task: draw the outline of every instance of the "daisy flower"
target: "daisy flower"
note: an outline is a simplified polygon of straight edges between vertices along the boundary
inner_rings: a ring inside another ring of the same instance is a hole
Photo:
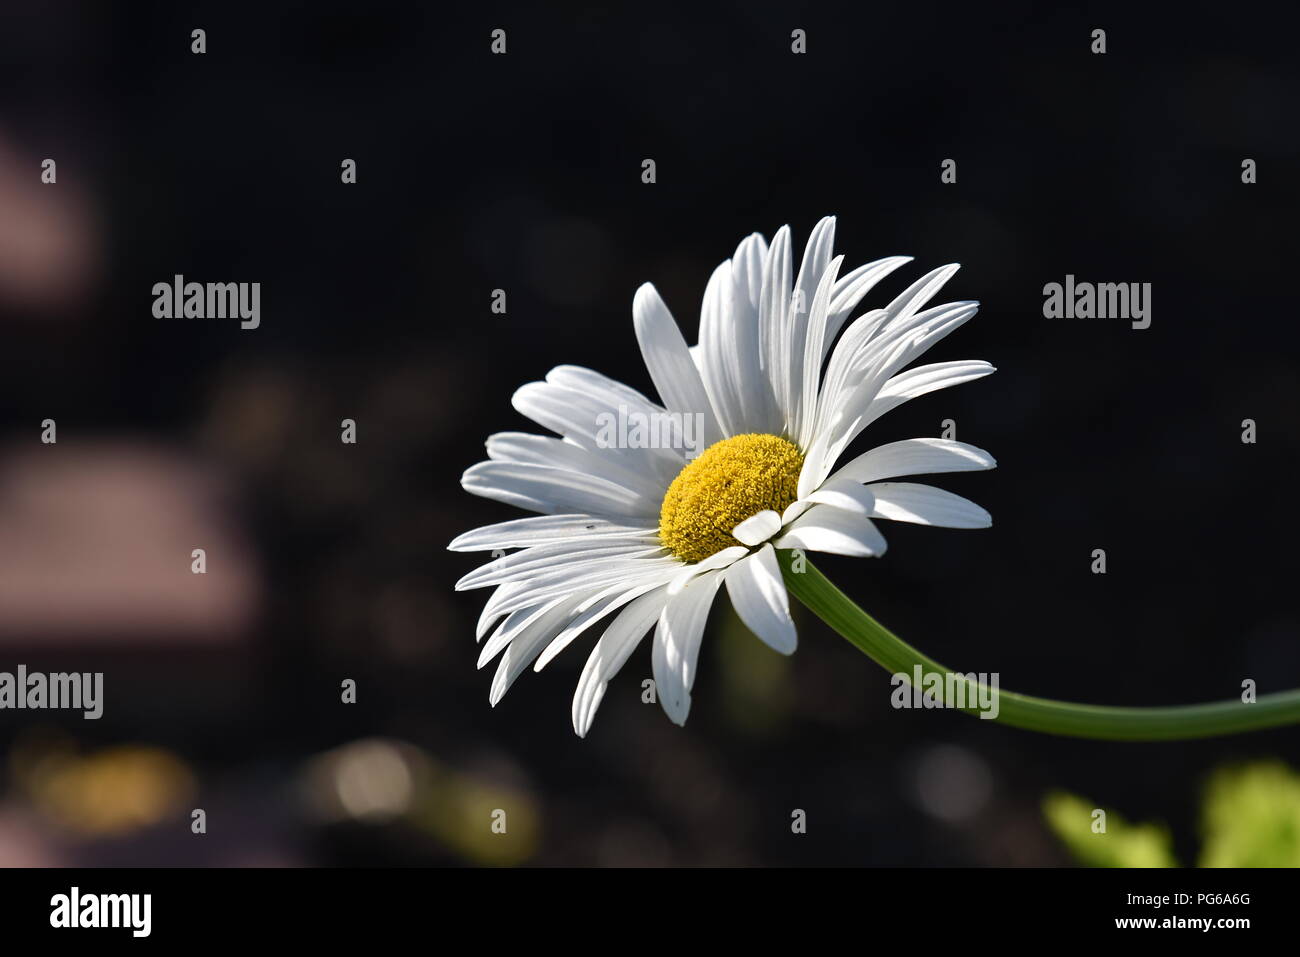
[[[488,460],[466,470],[461,483],[467,491],[541,514],[468,531],[449,544],[453,551],[495,551],[498,557],[461,578],[456,589],[494,588],[479,620],[480,668],[500,656],[489,698],[494,706],[529,664],[539,671],[588,628],[604,623],[576,689],[571,715],[576,734],[586,735],[610,680],[653,628],[652,666],[658,699],[671,721],[686,722],[705,622],[715,597],[724,585],[738,616],[757,637],[783,655],[794,651],[797,637],[776,550],[815,551],[862,557],[881,556],[887,545],[873,518],[956,528],[988,527],[988,512],[962,497],[900,476],[993,468],[989,453],[957,441],[923,437],[881,445],[839,464],[846,450],[875,419],[912,398],[994,372],[986,361],[942,362],[903,369],[977,312],[977,302],[955,302],[923,309],[959,267],[951,264],[924,275],[884,307],[847,321],[866,293],[911,258],[890,256],[841,274],[842,257],[832,254],[835,220],[828,216],[815,227],[795,274],[788,226],[778,231],[770,246],[760,234],[749,235],[712,274],[703,297],[699,344],[691,348],[653,285],[640,286],[632,305],[636,338],[661,403],[587,368],[562,366],[514,393],[514,408],[557,436],[504,432],[488,437]],[[668,430],[674,441],[612,441],[608,425],[614,421],[682,423]]]

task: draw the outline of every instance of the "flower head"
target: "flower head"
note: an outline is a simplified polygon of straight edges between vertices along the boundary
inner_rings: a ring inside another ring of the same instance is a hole
[[[994,367],[983,361],[941,362],[903,370],[933,344],[976,314],[977,302],[958,302],[922,309],[959,267],[948,265],[923,276],[886,306],[846,321],[869,290],[910,258],[892,256],[840,274],[842,257],[832,257],[833,217],[817,224],[794,274],[788,226],[769,244],[754,233],[714,272],[704,295],[698,346],[690,347],[652,284],[642,285],[632,304],[636,336],[661,403],[589,369],[563,365],[515,392],[515,408],[559,437],[500,432],[487,440],[488,460],[468,469],[461,482],[468,491],[542,514],[467,531],[448,546],[455,551],[515,550],[462,577],[457,589],[493,587],[479,623],[480,667],[501,655],[490,697],[494,705],[529,664],[539,670],[588,628],[608,619],[579,681],[571,712],[576,733],[586,735],[609,682],[653,627],[652,665],[659,699],[672,721],[685,723],[706,615],[724,583],[740,619],[762,640],[781,653],[793,652],[797,639],[775,550],[799,549],[857,556],[880,556],[887,546],[872,518],[960,528],[988,527],[989,513],[963,498],[927,485],[893,481],[901,476],[992,468],[989,453],[951,439],[919,438],[878,446],[835,468],[846,449],[875,419],[913,397],[990,374]]]

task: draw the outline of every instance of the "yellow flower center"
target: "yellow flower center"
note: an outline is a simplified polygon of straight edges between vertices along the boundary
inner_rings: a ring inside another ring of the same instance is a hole
[[[715,443],[686,465],[670,485],[662,502],[659,531],[661,543],[685,563],[696,563],[725,548],[740,544],[730,533],[739,524],[756,513],[768,509],[781,513],[797,498],[797,486],[804,455],[795,444],[775,435],[750,433],[735,436]]]

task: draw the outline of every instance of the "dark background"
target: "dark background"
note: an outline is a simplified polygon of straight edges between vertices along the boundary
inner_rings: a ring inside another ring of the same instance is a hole
[[[105,718],[0,712],[0,863],[1044,865],[1069,862],[1038,813],[1043,792],[1060,786],[1173,829],[1181,858],[1195,858],[1198,788],[1217,764],[1257,756],[1300,757],[1296,729],[1200,743],[1127,745],[1048,738],[951,713],[891,710],[887,675],[806,613],[790,661],[743,635],[721,601],[704,644],[693,712],[684,730],[639,700],[648,642],[613,683],[589,738],[574,737],[568,708],[592,635],[490,709],[472,632],[484,594],[451,591],[477,557],[444,551],[456,533],[520,514],[458,488],[489,432],[535,428],[510,408],[513,389],[564,362],[590,366],[649,392],[629,314],[635,287],[654,281],[693,343],[705,280],[745,234],[791,225],[798,250],[820,215],[836,213],[846,267],[896,253],[917,257],[863,303],[878,307],[930,267],[964,264],[938,300],[980,299],[981,314],[925,357],[992,361],[996,376],[909,403],[868,430],[871,444],[939,432],[942,419],[999,459],[998,470],[941,482],[991,510],[995,527],[978,533],[887,524],[883,560],[818,560],[837,583],[904,638],[957,670],[999,672],[1004,689],[1095,703],[1168,704],[1236,697],[1248,677],[1264,692],[1300,685],[1294,586],[1297,331],[1290,298],[1299,139],[1293,25],[1258,8],[1058,11],[1031,4],[945,13],[926,5],[734,4],[684,9],[353,4],[265,5],[64,4],[5,10],[0,25],[0,366],[4,437],[0,502],[0,668],[105,670]],[[178,273],[191,280],[262,282],[262,323],[153,319],[151,286]],[[1044,319],[1042,287],[1070,273],[1082,281],[1152,283],[1153,322]],[[492,807],[516,809],[509,838],[482,837]],[[208,546],[209,575],[189,575],[190,548]],[[57,158],[58,185],[39,185],[43,157]],[[341,418],[357,419],[358,444],[339,443]],[[193,807],[208,811],[208,834],[189,833]],[[492,289],[508,291],[508,315],[489,312]],[[358,704],[339,703],[342,679],[358,681]],[[488,53],[495,27],[508,31],[508,54]],[[39,443],[44,418],[57,419],[58,445]],[[342,159],[357,160],[358,184],[340,184]],[[807,55],[789,52],[793,28],[807,30]],[[1108,574],[1090,573],[1093,548],[1107,550]],[[793,808],[807,810],[808,834],[790,833]],[[1242,419],[1258,421],[1258,444],[1240,442]],[[1245,157],[1258,161],[1258,185],[1240,182]],[[189,52],[193,28],[207,30],[207,54]],[[1090,53],[1092,29],[1107,30],[1108,53]],[[958,161],[958,183],[939,182],[944,158]],[[657,183],[640,182],[645,157],[657,161]]]

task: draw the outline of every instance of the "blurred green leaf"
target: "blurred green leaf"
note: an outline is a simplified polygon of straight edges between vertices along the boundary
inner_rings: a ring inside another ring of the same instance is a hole
[[[1199,865],[1203,867],[1300,867],[1300,777],[1278,760],[1223,768],[1215,772],[1206,789],[1202,810],[1202,831],[1204,839]]]
[[[1099,867],[1154,868],[1179,866],[1173,855],[1169,832],[1163,825],[1154,823],[1131,824],[1113,810],[1099,808],[1094,803],[1064,791],[1048,793],[1043,802],[1043,811],[1048,825],[1082,864]],[[1104,811],[1104,818],[1098,818],[1097,811]]]

